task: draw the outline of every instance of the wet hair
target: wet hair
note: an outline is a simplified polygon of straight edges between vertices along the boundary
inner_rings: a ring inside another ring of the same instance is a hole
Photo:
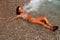
[[[19,8],[20,7],[19,5],[16,9],[16,14],[19,15],[20,15]]]

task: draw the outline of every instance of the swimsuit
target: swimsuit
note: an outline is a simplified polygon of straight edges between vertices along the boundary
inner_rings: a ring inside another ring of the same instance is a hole
[[[23,14],[22,13],[21,18],[30,22],[32,22],[32,20],[36,19],[32,17],[27,14]]]
[[[27,14],[23,14],[21,17],[22,19],[26,19]]]
[[[22,14],[21,18],[29,21],[33,18],[27,14]]]

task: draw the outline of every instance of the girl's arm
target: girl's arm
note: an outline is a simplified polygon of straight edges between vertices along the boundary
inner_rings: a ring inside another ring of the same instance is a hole
[[[11,19],[4,22],[2,23],[5,24],[11,22],[21,17],[21,15],[19,15]]]

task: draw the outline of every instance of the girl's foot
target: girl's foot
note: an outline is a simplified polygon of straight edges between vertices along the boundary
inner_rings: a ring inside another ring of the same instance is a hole
[[[57,30],[58,28],[58,26],[52,26],[51,29],[53,31]]]

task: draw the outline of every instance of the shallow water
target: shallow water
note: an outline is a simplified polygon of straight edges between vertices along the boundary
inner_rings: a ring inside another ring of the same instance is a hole
[[[52,3],[53,4],[55,8],[59,10],[60,8],[60,0],[53,0]]]

